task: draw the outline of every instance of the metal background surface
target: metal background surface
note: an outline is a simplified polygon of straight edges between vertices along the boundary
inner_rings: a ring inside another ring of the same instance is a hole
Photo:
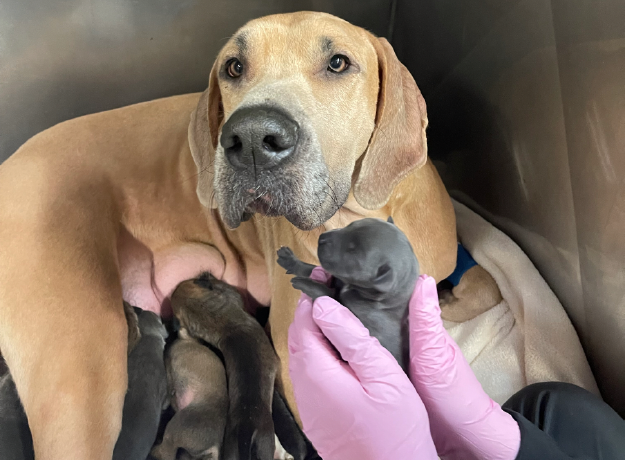
[[[418,0],[47,0],[1,0],[0,5],[0,162],[32,135],[56,123],[76,116],[164,96],[204,90],[212,61],[223,41],[248,19],[276,12],[315,10],[331,12],[383,36],[393,29],[392,41],[400,58],[408,65],[428,102],[430,151],[451,191],[514,238],[533,260],[565,306],[580,335],[606,400],[625,415],[625,280],[625,3],[621,0]]]
[[[625,221],[625,1],[539,0],[509,1],[475,0],[460,2],[452,0],[398,1],[393,42],[397,53],[412,72],[427,101],[430,124],[429,148],[451,193],[507,232],[527,253],[559,297],[579,333],[605,399],[625,416]]]
[[[0,0],[0,163],[32,135],[59,122],[82,115],[166,96],[205,90],[214,58],[229,36],[248,20],[269,14],[303,10],[312,10],[329,12],[381,35],[386,35],[391,17],[391,0],[61,0]]]

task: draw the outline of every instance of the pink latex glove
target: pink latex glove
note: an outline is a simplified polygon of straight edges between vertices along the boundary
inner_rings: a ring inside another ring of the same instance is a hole
[[[412,384],[390,353],[380,345],[377,339],[370,337],[368,331],[348,309],[329,297],[318,298],[313,304],[309,296],[302,295],[295,313],[295,318],[289,330],[289,369],[297,404],[303,423],[303,430],[324,460],[432,460],[438,458],[431,438],[427,413]],[[318,266],[310,277],[325,282],[329,277]]]
[[[444,328],[441,318],[436,283],[432,277],[421,275],[418,280],[410,304],[409,318],[410,336],[410,377],[429,413],[432,435],[439,454],[444,459],[488,460],[493,459],[511,460],[516,458],[520,444],[520,432],[516,421],[485,393],[458,346]]]

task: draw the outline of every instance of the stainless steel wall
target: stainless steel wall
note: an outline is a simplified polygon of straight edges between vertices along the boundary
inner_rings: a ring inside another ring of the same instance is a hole
[[[563,303],[579,333],[604,396],[621,414],[625,414],[625,223],[625,3],[621,0],[538,0],[510,1],[398,0],[393,42],[397,52],[413,73],[427,100],[430,124],[429,139],[430,155],[438,161],[446,184],[460,198],[512,236],[530,256]]]
[[[203,90],[207,87],[208,75],[214,58],[228,36],[249,19],[274,13],[304,10],[326,11],[369,29],[380,35],[386,35],[391,15],[391,0],[45,0],[1,0],[0,5],[0,163],[32,135],[61,121],[86,114],[165,96]]]
[[[524,248],[561,299],[579,332],[606,399],[625,414],[625,342],[625,81],[625,3],[621,0],[507,0],[119,0],[1,0],[0,5],[0,163],[30,136],[56,123],[80,115],[159,97],[205,89],[211,62],[224,40],[248,19],[276,12],[315,10],[331,12],[383,36],[393,28],[392,41],[401,59],[410,67],[428,102],[430,125],[430,154],[436,159],[448,187],[508,233]],[[396,9],[394,28],[390,17],[394,5]]]

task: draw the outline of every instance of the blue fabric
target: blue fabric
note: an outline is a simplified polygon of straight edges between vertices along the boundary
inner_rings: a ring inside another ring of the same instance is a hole
[[[457,286],[460,280],[464,273],[477,264],[467,250],[458,242],[457,264],[454,271],[446,280],[450,282],[453,286]]]

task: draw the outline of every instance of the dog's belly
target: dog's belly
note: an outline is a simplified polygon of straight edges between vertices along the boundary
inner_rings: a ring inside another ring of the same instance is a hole
[[[254,279],[247,279],[245,271],[239,261],[226,259],[218,249],[209,245],[198,243],[179,243],[153,252],[126,232],[119,237],[118,251],[123,298],[130,304],[156,313],[166,318],[172,315],[169,298],[180,282],[192,278],[206,271],[247,293],[249,288],[255,292],[249,292],[251,298],[260,299],[269,298],[269,293],[259,292],[264,289],[268,290],[267,283],[261,283]]]

